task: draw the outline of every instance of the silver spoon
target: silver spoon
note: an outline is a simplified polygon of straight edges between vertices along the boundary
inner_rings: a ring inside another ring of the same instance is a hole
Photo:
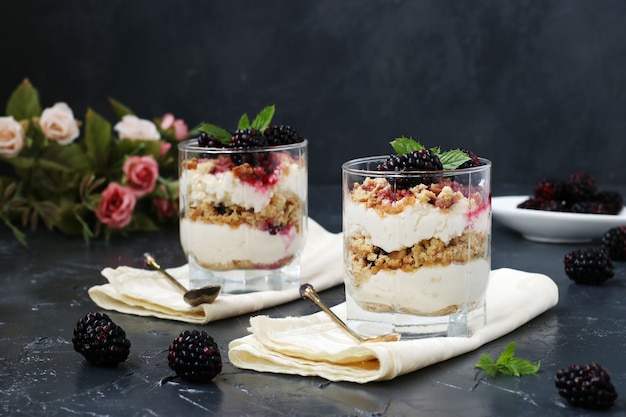
[[[301,297],[309,299],[311,301],[323,311],[329,315],[332,320],[351,336],[356,339],[359,343],[368,342],[391,342],[400,340],[400,334],[396,333],[391,333],[369,338],[366,338],[358,334],[351,329],[322,301],[314,288],[311,284],[306,283],[300,286],[300,293]]]
[[[196,289],[189,290],[160,266],[152,255],[148,253],[144,253],[144,262],[146,265],[159,272],[180,290],[183,294],[183,298],[186,303],[192,306],[197,306],[201,304],[214,302],[221,290],[221,286],[217,285],[212,285],[206,286]]]

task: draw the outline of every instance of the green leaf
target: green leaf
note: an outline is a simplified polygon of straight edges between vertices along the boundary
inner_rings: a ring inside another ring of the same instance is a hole
[[[540,368],[540,363],[534,364],[527,360],[514,357],[515,343],[513,342],[507,345],[495,363],[490,355],[484,354],[479,358],[479,362],[474,366],[483,370],[490,376],[495,377],[498,372],[507,375],[519,377],[523,375],[531,375],[537,373]]]
[[[28,79],[25,79],[14,91],[7,102],[6,113],[8,116],[12,116],[17,120],[27,119],[41,115],[42,111],[37,90],[32,85]]]
[[[255,118],[251,123],[251,127],[260,131],[264,131],[270,124],[275,112],[275,106],[271,105],[264,108]]]
[[[443,166],[443,170],[454,170],[467,161],[471,160],[467,153],[457,149],[444,152],[439,155],[439,158]]]
[[[117,118],[121,120],[125,115],[134,115],[134,112],[129,108],[120,102],[112,98],[108,98],[108,100],[111,106],[117,117]]]
[[[516,345],[515,342],[511,342],[510,344],[506,346],[502,353],[500,355],[497,361],[497,364],[506,364],[514,355]]]
[[[112,135],[111,132],[111,124],[101,116],[89,108],[84,119],[86,119],[84,131],[84,144],[88,156],[93,163],[94,169],[98,172],[106,168],[111,148]]]
[[[208,123],[202,123],[198,128],[198,130],[206,133],[213,136],[217,139],[223,144],[228,144],[232,138],[232,134],[226,130],[212,124]]]
[[[244,113],[239,120],[237,129],[246,129],[251,127],[251,126],[247,113]]]
[[[418,150],[425,149],[423,145],[411,138],[408,138],[404,136],[400,136],[402,137],[397,138],[390,143],[396,153],[400,156],[413,151]]]
[[[482,354],[479,360],[475,367],[479,368],[485,371],[489,376],[495,377],[497,370],[496,364],[491,356],[487,354]]]

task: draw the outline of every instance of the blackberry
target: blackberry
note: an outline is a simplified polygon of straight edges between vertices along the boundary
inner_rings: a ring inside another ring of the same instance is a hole
[[[542,200],[561,200],[563,197],[563,182],[553,179],[542,179],[536,186],[534,190],[534,194],[535,198]]]
[[[287,125],[274,125],[272,124],[265,129],[264,134],[267,139],[270,146],[285,145],[303,142],[304,138],[294,129]]]
[[[396,155],[391,155],[385,161],[378,165],[377,170],[380,171],[399,172],[410,171],[431,171],[442,170],[443,168],[438,156],[427,149],[411,151],[400,156]],[[407,189],[415,186],[421,183],[428,184],[432,182],[432,177],[428,176],[422,176],[418,178],[401,177],[395,178],[395,187],[398,189]]]
[[[539,210],[548,211],[555,211],[557,212],[564,211],[565,207],[561,201],[552,199],[548,200],[539,199],[535,198],[530,198],[518,204],[518,208]]]
[[[263,147],[268,145],[268,141],[266,137],[261,134],[257,129],[251,128],[236,130],[232,138],[229,146],[235,148],[246,148]]]
[[[565,198],[569,201],[573,202],[587,200],[591,200],[597,191],[597,188],[594,177],[585,172],[575,172],[570,174],[564,185]]]
[[[131,342],[126,338],[125,331],[111,320],[107,314],[98,312],[91,312],[78,321],[74,330],[72,340],[75,351],[81,353],[91,364],[102,366],[115,366],[120,362],[125,362],[129,355]]]
[[[168,361],[169,367],[175,371],[178,376],[190,382],[198,383],[207,382],[211,380],[222,371],[222,364],[221,355],[218,347],[213,338],[203,331],[194,330],[190,331],[186,330],[180,333],[179,337],[173,340],[168,349]]]
[[[205,132],[200,132],[200,134],[198,137],[198,146],[203,147],[216,147],[220,148],[225,146],[218,139],[211,135]]]
[[[610,190],[605,190],[597,192],[593,199],[593,200],[602,203],[606,208],[607,214],[619,214],[624,206],[624,200],[622,196],[619,192]]]
[[[605,232],[601,239],[603,248],[604,248],[612,260],[621,261],[626,260],[626,225],[612,228]]]
[[[594,362],[583,365],[575,364],[557,371],[555,378],[555,384],[558,389],[559,395],[564,398],[571,404],[578,407],[589,409],[607,409],[613,405],[618,396],[607,369]]]
[[[567,253],[564,257],[564,264],[565,272],[569,278],[578,284],[599,285],[608,279],[613,277],[614,273],[614,266],[607,252],[602,248],[590,248],[577,250]]]
[[[571,207],[570,211],[574,213],[595,214],[611,214],[611,208],[609,205],[599,201],[589,200],[575,202]]]

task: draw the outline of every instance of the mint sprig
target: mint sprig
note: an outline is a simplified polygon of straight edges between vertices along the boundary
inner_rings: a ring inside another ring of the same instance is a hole
[[[439,147],[429,148],[432,153],[438,156],[442,164],[444,170],[453,170],[457,168],[467,161],[472,160],[466,153],[459,149],[455,149],[443,152],[442,153]],[[418,150],[426,149],[422,144],[409,137],[402,136],[397,138],[390,143],[396,153],[400,156],[413,151]]]
[[[198,130],[206,133],[218,139],[221,143],[225,145],[229,143],[232,137],[232,133],[231,133],[226,130],[212,124],[208,123],[202,123],[198,128]]]
[[[262,109],[251,122],[246,112],[240,118],[237,125],[237,130],[252,128],[262,132],[268,127],[271,122],[275,112],[275,106],[271,105]],[[202,123],[191,133],[193,134],[196,130],[209,134],[219,140],[224,145],[228,145],[233,137],[232,133],[215,125],[208,123]]]
[[[540,361],[536,365],[529,361],[524,359],[514,357],[515,349],[516,345],[514,341],[504,348],[504,349],[496,362],[489,354],[482,354],[475,366],[475,367],[481,369],[493,378],[499,373],[506,375],[512,375],[518,377],[535,374],[540,370]]]

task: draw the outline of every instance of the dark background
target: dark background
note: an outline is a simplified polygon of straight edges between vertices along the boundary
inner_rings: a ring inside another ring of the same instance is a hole
[[[350,158],[390,152],[389,141],[400,135],[412,136],[428,146],[469,148],[494,162],[493,190],[506,183],[527,184],[530,189],[543,176],[565,176],[575,170],[587,170],[602,184],[626,184],[625,154],[626,112],[626,2],[573,0],[503,1],[393,1],[354,0],[174,1],[76,0],[57,2],[41,0],[13,0],[0,3],[1,74],[0,104],[26,76],[38,88],[43,107],[65,100],[82,119],[88,106],[112,120],[106,97],[111,96],[131,107],[140,117],[151,118],[170,111],[193,126],[204,120],[230,129],[244,112],[253,115],[268,103],[277,105],[276,120],[296,127],[310,139],[310,183],[315,184],[339,184],[341,163]]]

